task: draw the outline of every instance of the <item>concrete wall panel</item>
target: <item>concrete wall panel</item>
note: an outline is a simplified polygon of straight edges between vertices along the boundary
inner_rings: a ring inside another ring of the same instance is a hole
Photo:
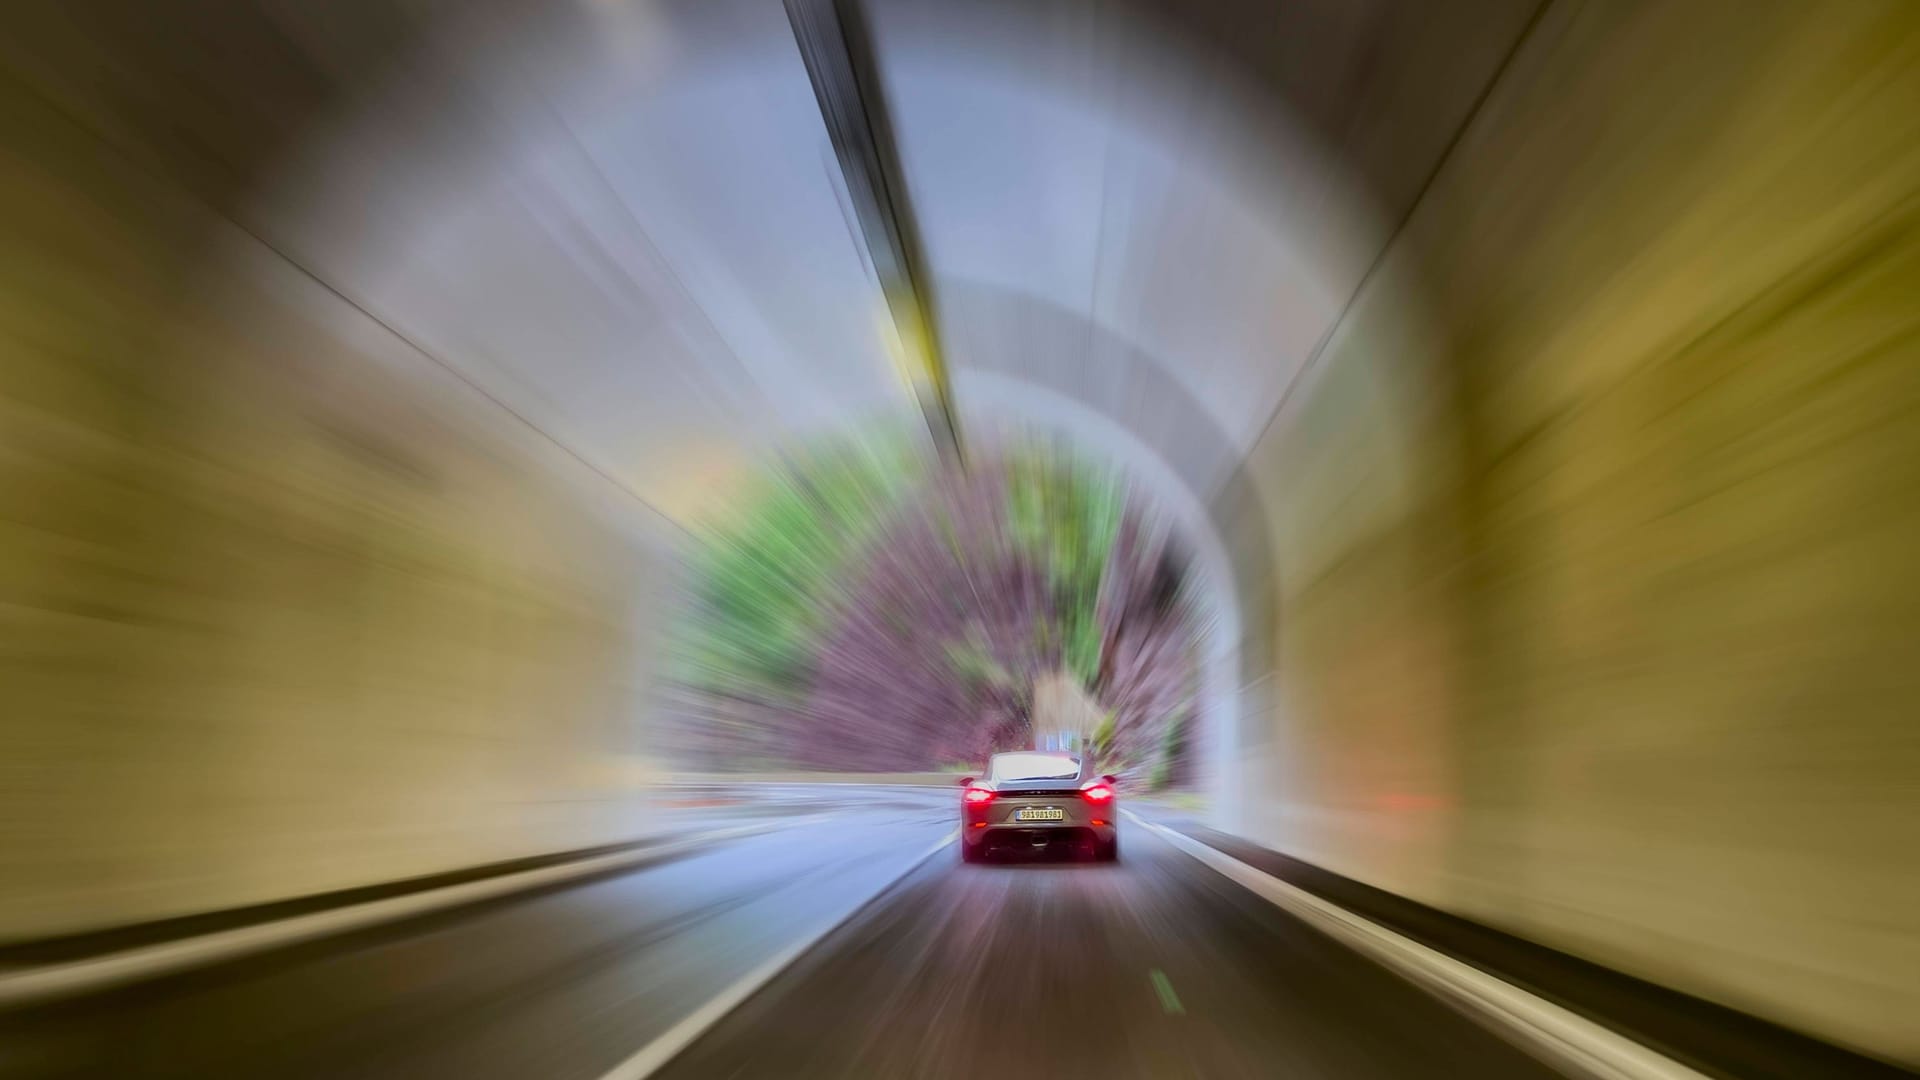
[[[198,193],[101,134],[109,125],[81,104],[10,83],[0,102],[0,422],[0,881],[0,940],[25,938],[263,901],[630,837],[646,828],[634,769],[645,738],[636,702],[650,645],[648,596],[665,533],[633,499],[225,218]]]
[[[1279,566],[1273,762],[1245,786],[1267,841],[1348,874],[1666,984],[1912,1064],[1920,1059],[1911,1018],[1920,1013],[1920,799],[1913,649],[1920,622],[1920,172],[1920,23],[1908,4],[1554,5],[1540,21],[1293,402],[1251,457]]]

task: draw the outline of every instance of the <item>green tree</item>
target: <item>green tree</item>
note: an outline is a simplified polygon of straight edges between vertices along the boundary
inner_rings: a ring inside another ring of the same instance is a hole
[[[906,488],[922,475],[923,465],[906,438],[832,441],[785,460],[740,501],[738,513],[703,530],[694,568],[695,604],[679,635],[680,681],[703,689],[780,701],[804,690],[818,636],[843,600],[846,565],[884,523]]]
[[[1090,689],[1099,671],[1103,636],[1097,611],[1102,579],[1126,504],[1126,489],[1116,476],[1044,450],[1030,449],[1010,455],[1007,516],[1010,538],[1019,549],[1046,569],[1064,666]]]

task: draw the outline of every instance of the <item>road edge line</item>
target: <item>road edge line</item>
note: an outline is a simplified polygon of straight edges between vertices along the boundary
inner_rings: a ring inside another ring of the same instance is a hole
[[[811,934],[805,934],[720,991],[599,1078],[603,1080],[644,1080],[673,1060],[719,1022],[826,938],[858,916],[888,891],[960,837],[957,827],[912,860],[903,870],[841,916],[830,920]]]
[[[1317,896],[1175,830],[1142,818],[1128,810],[1126,816],[1193,858],[1330,937],[1375,960],[1552,1065],[1600,1080],[1709,1080],[1706,1075],[1579,1014]]]
[[[677,841],[423,891],[81,959],[0,972],[0,1010],[19,1009],[110,990],[275,949],[608,872],[631,869],[683,855],[717,843],[773,830],[790,822],[785,820],[753,823],[702,833]]]

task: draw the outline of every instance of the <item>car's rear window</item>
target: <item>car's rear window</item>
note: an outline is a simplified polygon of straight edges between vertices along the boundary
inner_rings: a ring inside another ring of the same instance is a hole
[[[1080,759],[1072,755],[1043,753],[1018,753],[993,756],[990,777],[996,781],[1008,781],[1054,779],[1070,779],[1079,775]]]

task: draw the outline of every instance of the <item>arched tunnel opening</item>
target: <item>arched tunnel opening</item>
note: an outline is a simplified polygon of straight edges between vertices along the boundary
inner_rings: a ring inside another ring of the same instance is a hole
[[[1920,1065],[1914,730],[1920,372],[1920,19],[1903,3],[1639,5],[1548,0],[1306,2],[675,0],[22,4],[0,26],[0,1076],[941,1076],[1017,1070],[1106,1076],[1878,1076]],[[1032,840],[1058,825],[1126,838],[1117,861],[961,865],[976,825]],[[991,755],[1018,750],[1074,757],[1072,780],[996,772]]]

